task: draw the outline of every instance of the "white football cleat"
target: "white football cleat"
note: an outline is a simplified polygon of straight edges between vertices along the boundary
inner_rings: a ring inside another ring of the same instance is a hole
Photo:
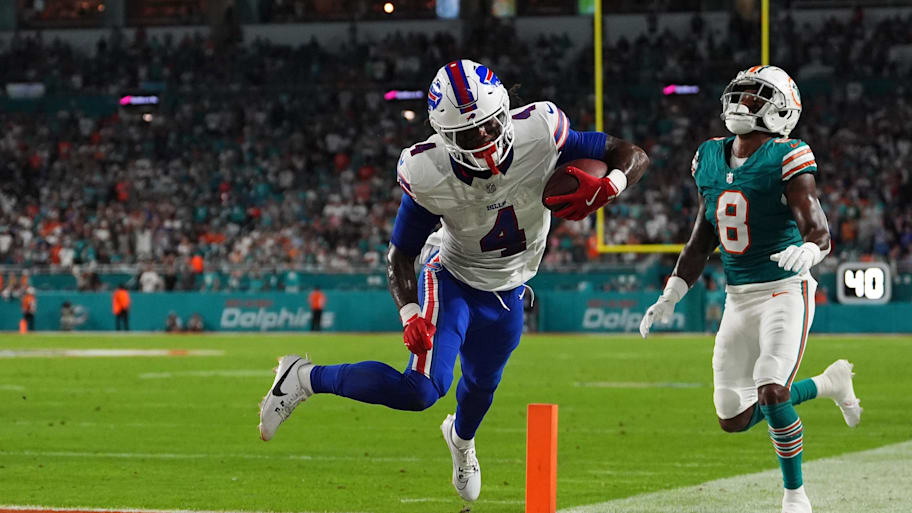
[[[807,496],[803,485],[798,488],[793,490],[785,489],[785,491],[782,503],[782,513],[812,513],[812,508],[809,500]]]
[[[453,465],[452,483],[461,497],[467,501],[475,501],[479,497],[481,486],[481,473],[479,464],[476,457],[474,439],[470,440],[461,448],[456,445],[454,425],[455,415],[448,415],[440,426],[444,438],[451,453]]]
[[[839,407],[848,426],[855,427],[859,422],[863,410],[860,406],[860,400],[855,396],[852,377],[854,376],[853,365],[843,358],[829,365],[821,375],[830,382],[826,397],[831,397]]]
[[[261,439],[267,441],[273,438],[280,424],[288,418],[296,406],[310,397],[313,393],[310,380],[310,373],[314,365],[308,356],[289,355],[279,358],[279,364],[276,368],[276,377],[271,388],[260,403],[260,422],[258,427]]]

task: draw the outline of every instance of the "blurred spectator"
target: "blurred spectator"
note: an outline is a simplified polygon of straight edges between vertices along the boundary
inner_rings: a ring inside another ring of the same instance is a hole
[[[27,331],[34,331],[35,327],[35,316],[37,312],[37,301],[34,288],[28,287],[22,297],[21,302],[21,308],[23,315],[22,320],[24,321]]]
[[[704,275],[703,280],[706,287],[706,308],[705,312],[706,328],[706,332],[717,333],[722,317],[723,309],[723,305],[725,301],[725,292],[710,275]]]
[[[206,292],[218,291],[220,286],[220,279],[218,275],[219,274],[212,270],[207,270],[203,273],[202,284],[200,290]]]
[[[69,301],[64,301],[61,306],[60,315],[60,331],[71,331],[74,327],[78,325],[78,319],[75,311],[72,305]]]
[[[320,331],[322,327],[321,323],[323,311],[326,304],[326,296],[321,290],[319,286],[315,286],[313,291],[309,294],[309,302],[311,310],[311,331]]]
[[[284,281],[284,288],[285,292],[292,293],[298,293],[300,290],[300,280],[299,276],[297,272],[293,270],[286,273]]]
[[[183,331],[183,324],[181,319],[175,311],[170,311],[166,319],[165,331],[170,333],[179,332]]]
[[[187,323],[187,332],[200,332],[204,331],[204,325],[202,316],[198,313],[194,313],[189,319]]]
[[[120,330],[129,331],[129,312],[131,301],[130,297],[125,285],[121,283],[112,294],[112,309],[115,319],[116,331]]]
[[[139,279],[142,292],[153,292],[162,290],[164,285],[163,281],[157,272],[151,268],[147,268],[142,273]]]
[[[198,274],[202,274],[204,271],[204,261],[203,257],[199,254],[194,254],[191,258],[190,262],[190,266],[193,273]]]
[[[815,293],[815,304],[820,305],[829,303],[828,291],[827,287],[819,286]]]
[[[420,111],[422,105],[382,101],[382,92],[394,85],[426,84],[440,65],[458,56],[473,55],[493,68],[507,85],[521,83],[525,101],[553,100],[567,113],[575,130],[593,130],[591,47],[576,48],[562,35],[547,35],[534,42],[519,40],[510,21],[486,20],[474,25],[461,45],[450,34],[394,34],[379,40],[363,39],[331,52],[314,39],[293,47],[256,40],[245,46],[215,45],[198,34],[182,37],[146,35],[129,44],[116,30],[90,54],[37,35],[16,34],[0,50],[0,82],[41,81],[50,94],[82,95],[115,94],[146,81],[163,83],[169,98],[149,120],[125,111],[95,113],[80,107],[49,113],[0,112],[0,264],[65,269],[105,264],[163,263],[156,280],[140,281],[142,290],[218,289],[222,285],[204,275],[212,269],[229,268],[228,290],[245,290],[247,269],[338,271],[381,267],[401,194],[394,178],[400,149],[430,134],[421,117],[411,123],[401,115],[404,105]],[[829,219],[838,258],[872,257],[912,263],[912,182],[906,165],[912,157],[912,94],[910,68],[893,50],[912,44],[911,17],[827,19],[816,29],[798,27],[785,15],[775,27],[789,38],[789,45],[774,45],[776,62],[795,75],[807,101],[795,136],[808,140],[820,164],[819,195]],[[721,86],[755,58],[755,33],[734,16],[731,37],[725,38],[697,15],[679,31],[661,29],[654,16],[643,34],[606,43],[604,131],[638,143],[653,157],[649,177],[606,208],[606,243],[679,243],[686,240],[699,203],[686,171],[700,141],[726,133],[718,118]],[[630,260],[630,255],[601,255],[591,249],[592,219],[580,223],[555,221],[542,268]],[[308,2],[261,2],[273,19],[306,18]],[[660,83],[700,83],[705,93],[689,96],[659,96]],[[289,271],[282,281],[287,292],[300,291],[299,275]],[[815,81],[808,76],[839,69],[840,80]],[[81,290],[97,290],[102,285],[85,274]],[[268,275],[262,289],[274,287]]]
[[[249,275],[248,288],[249,292],[262,292],[266,287],[266,281],[264,280],[261,271],[255,270]]]

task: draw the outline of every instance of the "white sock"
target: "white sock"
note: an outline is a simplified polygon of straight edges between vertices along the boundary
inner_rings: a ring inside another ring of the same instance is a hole
[[[807,495],[805,491],[804,485],[803,485],[795,489],[784,489],[785,491],[783,499],[783,503],[795,504],[808,503],[809,501]]]
[[[314,367],[312,364],[307,366],[302,366],[297,369],[297,372],[299,380],[306,393],[309,395],[313,395],[314,394],[310,379],[311,373]]]
[[[452,438],[454,445],[461,449],[464,449],[473,445],[474,439],[469,440],[465,440],[459,437],[455,429],[455,422],[452,428]]]
[[[817,388],[817,396],[835,399],[834,394],[833,386],[829,378],[822,374],[811,378],[815,384]]]

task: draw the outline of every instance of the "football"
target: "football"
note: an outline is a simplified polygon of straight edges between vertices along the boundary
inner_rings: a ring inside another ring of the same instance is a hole
[[[567,168],[571,166],[579,169],[592,176],[600,178],[606,176],[608,169],[607,164],[599,160],[591,159],[577,159],[564,164],[556,169],[546,184],[542,196],[542,201],[546,208],[553,211],[557,211],[564,208],[566,204],[550,206],[545,203],[546,199],[553,196],[558,196],[571,193],[577,190],[579,186],[579,180],[575,177],[567,172]]]

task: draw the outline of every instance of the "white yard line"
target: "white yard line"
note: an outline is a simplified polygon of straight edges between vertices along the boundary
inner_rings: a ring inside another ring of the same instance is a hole
[[[574,387],[597,388],[611,388],[632,389],[655,388],[697,388],[710,386],[708,384],[684,382],[618,382],[597,381],[593,382],[573,382]]]
[[[428,503],[432,502],[453,503],[457,500],[453,498],[435,497],[427,497],[423,498],[401,498],[399,503]],[[524,504],[525,500],[507,500],[485,499],[479,499],[471,504]]]
[[[51,457],[84,458],[115,459],[199,460],[213,459],[281,460],[332,461],[389,462],[440,462],[441,458],[429,457],[410,457],[406,456],[386,457],[379,456],[375,457],[359,455],[355,456],[342,456],[295,454],[291,455],[232,453],[159,453],[115,452],[59,451],[8,451],[0,450],[0,456]],[[492,459],[486,460],[494,463],[521,464],[521,459]]]
[[[139,374],[139,379],[170,379],[176,377],[223,377],[234,378],[255,377],[260,378],[266,376],[274,376],[274,372],[266,368],[262,369],[250,370],[237,369],[235,370],[197,370],[185,371],[163,372],[152,372]]]
[[[830,513],[909,513],[912,509],[912,440],[876,449],[807,462],[803,468],[807,491],[815,511]],[[782,494],[781,475],[779,469],[711,481],[693,486],[656,492],[561,510],[561,513],[779,513]]]
[[[223,356],[225,351],[217,350],[153,349],[19,349],[17,350],[0,350],[0,358],[46,358],[69,357],[164,357],[187,356]]]

